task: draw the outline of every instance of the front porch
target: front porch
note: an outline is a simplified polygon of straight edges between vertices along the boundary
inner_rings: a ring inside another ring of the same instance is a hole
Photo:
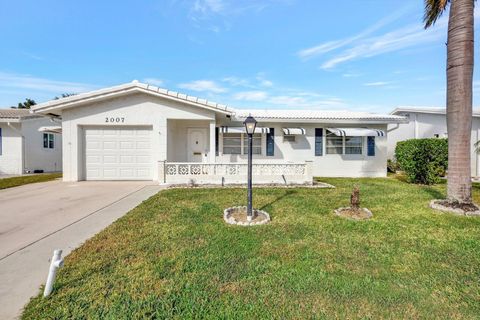
[[[213,120],[197,120],[169,119],[167,123],[167,160],[158,162],[158,181],[163,184],[211,184],[220,185],[237,184],[245,184],[247,180],[246,136],[240,123],[230,127],[220,126]],[[281,158],[273,159],[265,159],[266,149],[266,135],[268,128],[259,127],[254,137],[253,184],[278,184],[287,185],[312,184],[313,178],[313,161],[287,161]]]
[[[161,161],[158,168],[159,176],[159,182],[162,184],[203,184],[226,185],[246,184],[248,167],[247,163],[180,163]],[[254,184],[270,184],[293,185],[311,185],[313,182],[313,162],[307,161],[303,163],[253,163],[252,169],[253,181]]]

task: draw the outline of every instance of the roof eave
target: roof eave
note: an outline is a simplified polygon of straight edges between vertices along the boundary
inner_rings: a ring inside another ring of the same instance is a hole
[[[389,124],[404,123],[408,123],[408,118],[400,119],[363,119],[359,118],[355,119],[331,119],[319,118],[315,119],[295,118],[260,118],[256,118],[256,120],[261,123],[261,122],[284,123],[321,123],[350,124],[360,124],[358,123],[366,124],[364,123],[373,124]],[[244,117],[239,117],[232,120],[234,121],[244,121]]]
[[[180,93],[176,96],[166,93],[159,92],[159,87],[156,91],[148,88],[155,88],[157,87],[140,84],[134,84],[132,85],[124,85],[102,90],[93,93],[87,93],[84,95],[74,96],[63,99],[51,101],[34,106],[31,110],[35,113],[41,113],[43,114],[84,105],[94,102],[105,100],[114,97],[118,97],[137,92],[147,93],[148,94],[193,106],[225,114],[231,115],[234,112],[227,107],[221,107],[217,104],[208,105],[211,103],[205,100],[205,104],[193,101],[193,99],[189,100],[189,96],[181,95],[185,98],[179,98]],[[202,99],[196,98],[197,101]]]

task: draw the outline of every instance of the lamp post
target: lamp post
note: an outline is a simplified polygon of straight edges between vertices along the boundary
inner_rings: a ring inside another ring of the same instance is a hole
[[[257,122],[250,114],[245,120],[244,123],[248,138],[248,170],[247,195],[248,199],[247,206],[247,221],[252,221],[253,217],[252,198],[252,158],[253,136],[255,130]]]

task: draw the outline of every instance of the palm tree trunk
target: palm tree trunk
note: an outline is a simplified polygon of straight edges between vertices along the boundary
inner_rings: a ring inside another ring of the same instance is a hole
[[[447,119],[448,141],[448,176],[447,195],[450,200],[464,203],[472,202],[471,191],[472,187],[471,180],[471,138],[472,116],[472,90],[474,55],[474,16],[474,0],[452,0],[451,4],[448,29],[447,58]]]

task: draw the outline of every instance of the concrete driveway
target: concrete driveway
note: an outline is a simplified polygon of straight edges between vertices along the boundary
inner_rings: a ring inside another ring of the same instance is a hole
[[[163,188],[150,182],[89,182],[67,183],[59,181],[43,182],[7,189],[0,191],[0,319],[12,319],[19,315],[23,306],[29,298],[37,293],[40,285],[44,283],[48,271],[49,261],[54,249],[63,249],[64,256],[72,250],[146,199]]]

